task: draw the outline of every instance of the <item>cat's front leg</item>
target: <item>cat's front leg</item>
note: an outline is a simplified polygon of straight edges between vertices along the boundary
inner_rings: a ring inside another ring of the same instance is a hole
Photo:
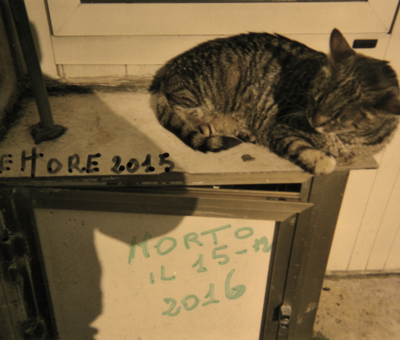
[[[318,175],[330,174],[335,168],[337,163],[335,157],[326,153],[325,152],[314,147],[311,141],[312,137],[303,135],[299,132],[285,125],[279,125],[271,132],[269,140],[269,149],[280,156],[289,160],[311,174]]]
[[[333,172],[336,166],[336,160],[333,156],[329,155],[322,151],[312,148],[308,149],[304,149],[298,153],[297,157],[297,161],[293,162],[306,171],[311,173],[315,175],[324,175]]]

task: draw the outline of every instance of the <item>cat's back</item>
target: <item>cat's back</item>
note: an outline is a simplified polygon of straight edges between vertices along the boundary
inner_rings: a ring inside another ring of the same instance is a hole
[[[212,40],[203,43],[179,55],[170,61],[171,72],[183,66],[187,69],[193,67],[198,70],[201,67],[213,66],[217,63],[230,62],[260,62],[260,57],[264,60],[271,59],[275,59],[280,64],[286,64],[288,58],[305,59],[327,57],[324,53],[316,51],[299,42],[287,38],[278,34],[258,33],[250,33]]]

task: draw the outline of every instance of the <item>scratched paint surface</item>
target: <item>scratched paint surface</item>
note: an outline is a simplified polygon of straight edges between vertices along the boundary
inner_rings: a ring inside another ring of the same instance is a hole
[[[176,340],[185,339],[258,339],[274,229],[275,222],[236,219],[153,215],[53,210],[37,209],[36,213],[57,323],[61,339],[67,339],[85,332],[93,334],[94,339],[172,339]]]

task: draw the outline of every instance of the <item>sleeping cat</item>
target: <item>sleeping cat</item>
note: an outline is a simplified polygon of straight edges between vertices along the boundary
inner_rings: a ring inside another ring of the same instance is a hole
[[[160,123],[195,150],[214,152],[229,148],[242,142],[253,142],[269,148],[274,153],[289,160],[311,174],[319,175],[331,173],[337,164],[349,164],[358,157],[378,152],[390,141],[397,126],[400,113],[399,88],[396,74],[386,61],[377,60],[357,53],[351,48],[338,30],[333,29],[330,39],[330,56],[313,50],[302,44],[279,35],[272,35],[264,33],[250,33],[206,42],[174,58],[167,66],[167,71],[160,84],[157,108]]]

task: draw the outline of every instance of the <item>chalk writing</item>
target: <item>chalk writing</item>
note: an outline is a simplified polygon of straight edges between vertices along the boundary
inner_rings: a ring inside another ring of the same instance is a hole
[[[150,273],[150,283],[153,284],[154,284],[154,273]]]
[[[134,158],[131,158],[127,164],[127,168],[125,169],[129,172],[128,173],[132,174],[139,170],[140,166],[138,160]],[[133,164],[134,166],[132,169]]]
[[[203,254],[200,254],[198,260],[194,263],[192,267],[195,268],[193,267],[199,266],[199,269],[197,269],[198,274],[199,273],[206,272],[207,270],[208,269],[203,266]]]
[[[234,300],[239,298],[245,294],[246,290],[246,286],[241,284],[231,287],[231,280],[234,273],[236,269],[232,269],[228,274],[225,281],[225,297],[229,300]],[[200,300],[195,294],[191,294],[184,297],[181,301],[183,308],[187,311],[191,311],[196,308],[199,304]],[[180,305],[173,313],[173,309],[176,307],[177,301],[173,298],[165,298],[164,301],[167,304],[171,304],[167,310],[161,313],[163,315],[167,315],[173,317],[179,315],[181,309]],[[209,290],[205,296],[205,298],[210,300],[200,304],[204,307],[214,303],[215,304],[221,302],[215,299],[214,288],[214,284],[210,282],[209,286]],[[191,305],[187,304],[189,299],[193,300]]]
[[[235,269],[232,269],[229,273],[226,280],[225,285],[225,295],[227,299],[232,300],[236,299],[240,297],[244,294],[246,290],[246,286],[242,285],[237,285],[231,288],[230,287],[230,282],[234,272],[235,272]]]
[[[167,315],[172,317],[176,316],[180,313],[181,307],[180,305],[175,312],[172,312],[176,305],[176,300],[172,298],[165,298],[164,301],[167,304],[171,303],[171,305],[168,310],[163,312],[162,315]]]
[[[243,250],[235,252],[235,254],[241,255],[242,254],[246,254],[247,253],[247,249],[243,249]]]
[[[161,267],[161,277],[160,279],[164,281],[166,281],[175,280],[175,276],[174,275],[169,277],[166,277],[165,274],[165,267],[163,264]]]
[[[0,174],[4,171],[9,171],[12,169],[8,166],[5,166],[5,164],[11,164],[14,162],[11,160],[12,156],[11,154],[4,154],[0,156]],[[6,158],[10,158],[11,159],[6,159]]]
[[[40,157],[44,157],[42,153],[38,154],[36,152],[36,148],[32,148],[32,155],[30,156],[26,156],[26,150],[22,151],[21,158],[21,171],[25,171],[26,163],[27,161],[31,161],[31,176],[32,178],[35,177],[36,167],[36,159]]]
[[[200,246],[204,246],[203,245],[200,241],[198,241],[199,234],[195,233],[196,232],[192,232],[187,234],[184,236],[184,242],[186,249],[190,249],[189,241],[195,243]]]
[[[63,166],[61,162],[58,159],[52,158],[48,161],[47,165],[48,173],[51,174],[56,174],[61,170]],[[54,170],[53,168],[53,164],[55,163],[57,167]]]
[[[176,248],[177,243],[176,239],[175,239],[171,237],[163,237],[158,241],[154,247],[155,248],[156,248],[159,255],[165,255],[169,253]],[[162,252],[161,247],[162,243],[166,240],[168,240],[172,242],[171,246],[167,249],[163,251]]]
[[[213,242],[216,246],[218,244],[218,240],[216,232],[231,228],[231,225],[225,225],[220,227],[211,229],[203,232],[200,235],[194,232],[191,232],[183,236],[183,241],[184,245],[187,250],[191,249],[190,244],[193,243],[200,247],[204,244],[198,240],[199,236],[204,236],[210,234],[213,236]],[[137,246],[142,248],[143,256],[148,259],[150,256],[147,245],[147,241],[151,239],[151,235],[146,231],[142,242],[138,242],[136,236],[133,237],[130,246],[130,250],[128,259],[128,263],[131,264],[131,261],[136,257],[136,248]],[[178,243],[176,239],[172,237],[167,236],[159,239],[153,248],[156,248],[158,254],[162,256],[169,254],[175,249]],[[229,255],[219,252],[228,249],[227,244],[222,246],[216,247],[212,250],[212,259],[224,259],[218,262],[222,265],[229,262]],[[257,253],[262,245],[261,250],[265,253],[269,252],[272,248],[272,242],[270,245],[265,235],[259,239],[255,239],[254,244],[252,247]],[[233,233],[237,239],[245,239],[252,236],[255,233],[251,227],[243,227],[238,229]],[[243,249],[234,253],[239,255],[247,253],[247,249]],[[194,266],[193,267],[198,265],[203,266],[201,256]],[[169,247],[165,246],[165,249],[161,249],[163,244],[169,240],[170,244]],[[248,234],[242,235],[238,234],[245,230]]]
[[[204,251],[196,255],[196,257],[191,259],[190,266],[195,273],[205,276],[208,271],[207,266],[214,268],[211,261],[215,261],[222,268],[227,268],[229,263],[234,264],[238,262],[230,260],[236,255],[245,257],[249,250],[253,249],[255,253],[267,253],[271,251],[274,243],[269,243],[267,237],[263,236],[259,238],[250,239],[254,234],[254,229],[250,227],[239,227],[232,231],[232,225],[228,224],[204,231],[200,233],[192,232],[183,235],[181,240],[170,236],[166,236],[158,238],[154,246],[149,247],[149,243],[151,239],[151,234],[145,231],[141,242],[135,235],[130,244],[130,249],[128,257],[128,264],[131,264],[134,259],[141,259],[145,260],[154,256],[167,257],[177,249],[180,242],[182,242],[182,248],[189,254],[201,249],[207,249],[211,252],[205,257]],[[220,302],[220,296],[215,296],[215,283],[209,283],[208,291],[204,297],[202,302],[196,294],[190,294],[181,298],[180,303],[174,298],[169,297],[162,300],[169,306],[166,310],[162,311],[162,315],[173,317],[178,316],[181,311],[191,311],[200,306],[205,307],[211,304],[216,304]],[[245,294],[246,290],[246,285],[233,283],[236,269],[231,269],[227,274],[224,287],[225,297],[228,300],[234,300],[239,298]],[[231,250],[227,244],[219,245],[227,234],[233,235],[238,241],[246,240],[248,247],[235,251]],[[157,271],[159,276],[159,283],[167,281],[171,281],[178,280],[180,276],[168,269],[172,264],[167,264],[169,266],[161,265],[161,270]],[[150,272],[150,284],[156,284],[155,276],[154,272]],[[208,243],[207,247],[202,248],[205,243]],[[137,253],[136,248],[142,250]]]
[[[100,169],[96,167],[92,168],[92,164],[94,166],[98,165],[98,163],[97,161],[93,161],[94,158],[100,158],[102,154],[98,153],[94,155],[88,155],[87,160],[86,173],[91,173],[100,171],[98,170]]]
[[[212,303],[217,303],[221,302],[219,300],[215,300],[214,293],[214,285],[215,284],[211,283],[209,285],[209,290],[207,294],[206,293],[205,298],[209,298],[210,300],[202,304],[202,306],[206,306]]]
[[[74,155],[68,157],[68,172],[71,173],[75,170],[79,172],[79,173],[83,173],[85,170],[85,168],[79,168],[80,161],[80,157],[78,154],[74,154]]]
[[[120,166],[121,162],[121,157],[117,155],[112,158],[112,162],[114,162],[115,163],[113,167],[111,169],[114,173],[118,174],[122,173],[125,169],[125,167],[124,166]],[[137,161],[136,158],[135,160]]]
[[[189,295],[185,297],[181,300],[181,302],[185,310],[190,311],[194,309],[198,305],[200,300],[199,299],[196,295]],[[188,299],[193,299],[194,301],[192,305],[192,306],[189,307],[187,303]]]
[[[167,160],[165,159],[169,157],[169,155],[168,153],[164,153],[159,155],[160,160],[159,165],[164,165],[166,164],[170,166],[164,169],[165,172],[169,172],[173,170],[174,167],[174,163],[169,160]]]
[[[151,166],[151,156],[152,155],[148,154],[147,153],[145,161],[140,165],[147,168],[145,170],[146,173],[151,172],[152,172],[156,169],[155,168]]]
[[[216,246],[218,243],[218,241],[216,232],[221,231],[228,228],[231,228],[231,225],[224,225],[226,226],[222,226],[214,229],[212,229],[201,233],[202,237],[203,235],[212,234],[214,243]]]
[[[139,170],[140,166],[139,165],[139,161],[135,158],[130,159],[126,166],[121,165],[122,160],[120,156],[114,156],[112,160],[114,165],[111,169],[111,171],[117,174],[120,174],[126,170],[131,174],[132,174]],[[170,165],[164,168],[164,172],[171,172],[174,167],[174,162],[165,159],[169,157],[169,153],[164,153],[159,155],[160,160],[159,162],[159,166],[166,165]],[[151,164],[151,155],[147,154],[145,159],[140,165],[145,168],[145,173],[155,172],[155,168]]]
[[[151,238],[151,236],[146,230],[144,238],[142,242],[138,243],[136,239],[136,236],[133,237],[130,246],[130,250],[128,262],[130,264],[133,258],[135,258],[135,247],[138,246],[142,248],[143,252],[143,256],[146,258],[150,257],[147,247],[147,240]]]
[[[217,251],[227,249],[228,246],[226,245],[218,247],[217,247],[213,249],[212,254],[212,258],[215,259],[223,258],[225,260],[217,262],[221,265],[223,265],[229,262],[229,256],[225,254],[218,254],[216,253]]]
[[[253,229],[249,227],[244,227],[236,230],[234,234],[237,239],[245,239],[252,236],[254,233]],[[244,231],[248,231],[248,233],[244,235],[239,235],[240,231],[241,232]]]
[[[263,245],[262,251],[264,252],[268,252],[270,251],[272,247],[272,242],[269,246],[268,241],[268,239],[264,236],[265,237],[261,237],[261,239],[256,239],[254,244],[253,247],[256,253],[257,252],[258,252],[261,245]]]
[[[132,174],[136,173],[142,167],[145,173],[150,173],[155,171],[155,169],[152,165],[152,156],[148,153],[143,162],[140,164],[137,158],[131,158],[125,165],[121,165],[123,159],[118,155],[114,156],[111,160],[114,165],[109,169],[115,174],[120,174],[126,171],[127,173]],[[76,172],[80,174],[86,173],[91,174],[100,172],[99,160],[95,160],[101,157],[100,153],[86,155],[86,164],[81,165],[81,157],[76,153],[67,157],[67,170],[69,174]],[[20,169],[22,173],[26,170],[28,162],[30,162],[30,174],[32,178],[35,177],[37,168],[37,159],[45,157],[43,153],[37,153],[37,149],[33,146],[30,157],[24,149],[21,153],[21,165]],[[58,174],[63,168],[64,164],[60,159],[53,157],[47,161],[46,166],[47,174],[52,175]],[[12,154],[2,154],[0,157],[0,176],[3,172],[12,170],[11,165],[13,163]],[[158,154],[159,160],[159,166],[164,166],[164,172],[171,172],[175,166],[173,162],[168,159],[171,156],[167,153]]]

